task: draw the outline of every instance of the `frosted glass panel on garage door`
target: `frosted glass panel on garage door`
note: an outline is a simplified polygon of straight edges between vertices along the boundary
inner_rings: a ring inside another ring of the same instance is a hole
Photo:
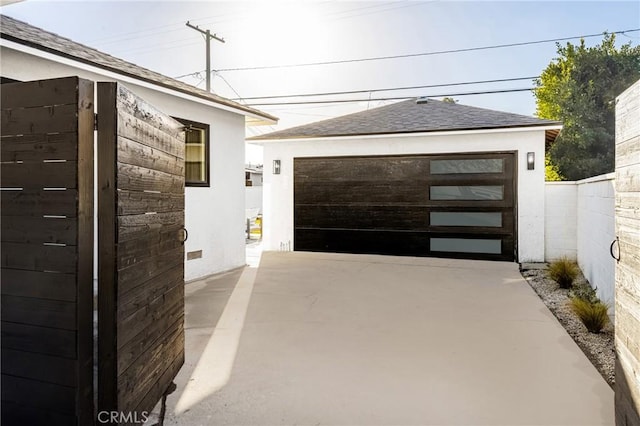
[[[433,200],[503,200],[503,186],[499,185],[480,185],[478,186],[430,186],[430,199]]]
[[[432,160],[430,164],[430,174],[445,174],[488,173],[502,173],[503,169],[503,159],[449,159],[447,160]]]
[[[431,251],[440,252],[471,253],[501,254],[501,239],[478,239],[456,238],[431,238]]]
[[[502,212],[430,212],[430,226],[460,226],[483,227],[502,227]]]

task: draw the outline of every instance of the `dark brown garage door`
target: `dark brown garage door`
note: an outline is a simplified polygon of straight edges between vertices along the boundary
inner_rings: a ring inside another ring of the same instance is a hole
[[[294,159],[294,201],[295,251],[336,252],[506,260],[515,259],[515,186],[514,153],[483,153],[442,155],[301,158]]]

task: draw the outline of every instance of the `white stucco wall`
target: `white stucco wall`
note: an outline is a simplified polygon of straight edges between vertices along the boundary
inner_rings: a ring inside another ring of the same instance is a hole
[[[264,179],[263,204],[264,226],[263,245],[266,250],[279,250],[282,244],[293,246],[293,158],[298,157],[371,155],[421,154],[503,151],[518,151],[517,168],[518,172],[517,189],[518,253],[520,262],[539,261],[544,260],[544,202],[544,130],[521,129],[443,132],[406,136],[355,137],[289,141],[264,141]],[[526,152],[535,152],[536,166],[534,170],[526,170]],[[275,159],[281,160],[281,175],[272,175],[272,164]]]
[[[546,182],[545,189],[545,261],[552,261],[562,257],[566,257],[577,261],[577,198],[578,192],[576,182]]]
[[[609,247],[615,236],[615,174],[611,173],[573,182],[547,182],[545,186],[545,261],[552,261],[564,256],[576,260],[589,283],[598,289],[598,297],[613,304],[615,279],[615,260],[610,256]]]
[[[126,78],[121,79],[111,73],[89,66],[74,67],[67,59],[60,63],[52,54],[45,58],[32,56],[3,46],[1,52],[1,76],[23,81],[72,76],[76,76],[95,81],[118,81],[162,111],[170,115],[210,124],[210,188],[187,187],[185,191],[185,225],[189,232],[189,238],[185,245],[185,252],[202,250],[203,255],[201,259],[185,261],[185,277],[186,281],[245,265],[244,218],[245,207],[244,182],[244,159],[245,119],[243,115],[188,100],[182,97],[154,90],[145,83],[136,84]]]
[[[251,218],[256,216],[262,212],[262,205],[263,199],[262,192],[263,186],[253,186],[251,187],[245,187],[245,202],[246,218]]]
[[[578,195],[577,200],[578,223],[577,230],[577,245],[578,263],[585,276],[593,287],[597,287],[598,296],[601,300],[609,302],[613,305],[615,290],[615,261],[610,255],[609,248],[611,243],[615,238],[615,174],[613,173],[582,180],[577,182]]]

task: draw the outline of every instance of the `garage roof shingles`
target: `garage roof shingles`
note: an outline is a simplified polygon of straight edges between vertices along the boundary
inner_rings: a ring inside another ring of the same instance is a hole
[[[417,102],[417,98],[381,107],[270,133],[250,138],[250,140],[267,140],[369,135],[462,130],[471,130],[558,125],[562,124],[557,121],[545,120],[522,115],[486,109],[430,99]]]
[[[194,96],[264,118],[270,121],[278,121],[276,117],[259,110],[238,103],[190,85],[107,54],[58,35],[33,26],[5,15],[0,15],[0,32],[1,38],[61,56],[144,81]]]

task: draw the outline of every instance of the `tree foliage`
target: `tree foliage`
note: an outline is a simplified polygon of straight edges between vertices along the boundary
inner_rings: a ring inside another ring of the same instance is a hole
[[[545,157],[545,181],[562,181],[563,178],[559,171],[557,166],[551,163],[550,157],[548,152]]]
[[[615,34],[605,34],[601,44],[588,48],[582,39],[578,45],[568,43],[564,46],[557,44],[558,57],[551,62],[536,81],[535,93],[537,108],[537,115],[541,118],[563,121],[564,127],[549,152],[551,168],[555,166],[560,174],[571,181],[613,171],[614,167],[615,125],[615,98],[640,78],[640,46],[632,47],[630,43],[615,48]]]

